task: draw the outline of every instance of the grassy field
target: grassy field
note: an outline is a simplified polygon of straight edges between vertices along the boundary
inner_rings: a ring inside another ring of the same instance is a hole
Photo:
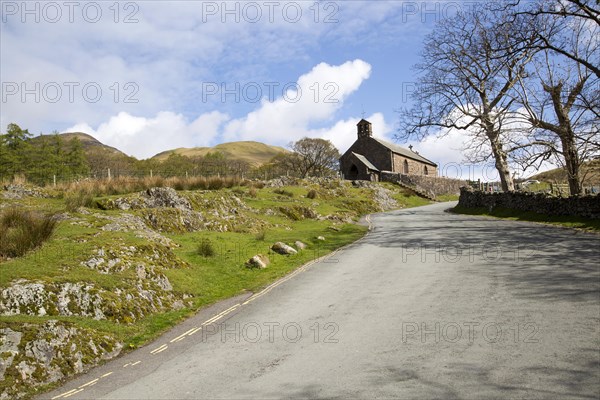
[[[469,208],[457,206],[450,211],[459,214],[486,216],[510,220],[527,221],[560,226],[594,232],[600,232],[600,220],[587,219],[579,217],[563,216],[553,216],[531,212],[520,211],[499,207],[493,209],[491,214],[487,208]]]

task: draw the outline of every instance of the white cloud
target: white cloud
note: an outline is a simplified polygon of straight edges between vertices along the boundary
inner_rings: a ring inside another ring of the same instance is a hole
[[[259,108],[244,117],[230,121],[225,127],[224,140],[263,140],[268,142],[281,141],[283,134],[288,142],[297,140],[308,133],[310,124],[331,120],[334,116],[335,112],[340,108],[347,97],[358,89],[363,81],[369,78],[372,66],[362,60],[357,59],[338,66],[334,66],[324,63],[320,63],[309,72],[299,77],[297,81],[297,87],[291,87],[284,93],[272,102],[263,99]]]
[[[90,134],[103,143],[117,148],[127,154],[142,158],[148,158],[163,151],[180,147],[186,147],[207,146],[211,144],[218,133],[220,125],[229,118],[226,115],[216,111],[202,115],[189,123],[181,114],[176,114],[172,112],[161,112],[152,118],[136,117],[124,112],[110,118],[107,122],[100,124],[97,129],[93,129],[86,123],[77,124],[65,130],[65,132],[82,132]]]
[[[357,91],[364,80],[368,79],[371,69],[369,64],[361,60],[353,60],[337,66],[320,63],[307,73],[299,77],[297,93],[292,89],[271,102],[264,99],[257,108],[241,118],[233,119],[221,112],[215,111],[202,114],[190,122],[182,115],[167,111],[163,111],[150,118],[135,116],[126,112],[121,112],[98,125],[96,129],[87,121],[72,126],[64,131],[81,131],[92,135],[102,142],[139,158],[146,158],[162,151],[179,147],[207,146],[226,141],[253,140],[261,141],[271,144],[284,145],[304,137],[321,137],[329,139],[340,148],[348,147],[355,138],[355,125],[358,120],[334,121],[335,115],[349,95]],[[376,133],[384,135],[390,132],[382,114],[373,114],[372,119]],[[333,125],[328,128],[313,129],[310,125],[329,122]],[[328,102],[324,101],[327,94],[337,102]]]

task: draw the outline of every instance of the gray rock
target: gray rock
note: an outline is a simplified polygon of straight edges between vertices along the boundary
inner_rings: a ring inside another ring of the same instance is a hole
[[[300,241],[296,241],[294,244],[295,246],[298,250],[302,250],[306,249],[307,245],[304,243]]]
[[[265,269],[270,263],[270,261],[267,256],[259,254],[258,254],[249,259],[246,263],[246,267],[251,268]]]
[[[282,242],[277,242],[271,246],[271,250],[279,254],[286,255],[291,255],[298,254],[296,250],[290,246],[289,246]]]

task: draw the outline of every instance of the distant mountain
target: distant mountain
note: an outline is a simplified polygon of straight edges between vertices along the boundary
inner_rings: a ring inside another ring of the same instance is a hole
[[[263,143],[252,141],[239,141],[220,144],[212,147],[180,148],[159,153],[152,158],[161,161],[166,159],[172,154],[177,154],[190,157],[199,156],[205,156],[209,153],[221,153],[227,158],[231,160],[244,161],[254,166],[258,166],[269,162],[272,158],[281,153],[286,153],[290,151],[282,147],[268,145]]]
[[[88,134],[80,132],[61,133],[59,135],[62,140],[67,143],[76,138],[79,139],[83,149],[86,154],[97,152],[102,152],[108,155],[120,157],[128,157],[126,154],[115,148],[104,144]],[[42,143],[42,141],[52,138],[52,135],[40,135],[31,139],[32,144]]]

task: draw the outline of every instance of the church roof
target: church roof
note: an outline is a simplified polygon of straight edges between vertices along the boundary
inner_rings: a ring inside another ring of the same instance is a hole
[[[364,156],[363,155],[352,152],[352,154],[362,162],[368,168],[372,170],[380,172],[379,171],[379,169],[377,168]]]
[[[415,152],[397,145],[393,144],[377,138],[372,138],[393,152],[406,157],[429,164],[433,166],[438,166],[433,162],[423,157]]]

